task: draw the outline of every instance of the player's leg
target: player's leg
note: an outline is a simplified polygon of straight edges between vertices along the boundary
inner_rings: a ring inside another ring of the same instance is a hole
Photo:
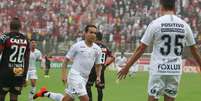
[[[48,90],[44,87],[42,87],[39,92],[36,93],[33,97],[33,99],[35,99],[39,97],[47,97],[55,101],[62,101],[64,97],[62,94],[58,93],[51,92],[47,91]],[[64,99],[64,101],[65,101],[65,100]],[[67,99],[67,101],[68,101],[68,100]]]
[[[92,101],[93,100],[92,97],[93,94],[92,93],[91,88],[96,80],[96,75],[95,68],[92,68],[92,69],[89,76],[86,86],[87,93],[89,98],[89,101]]]
[[[29,100],[32,101],[33,99],[33,97],[36,91],[36,79],[30,79],[31,83],[31,88],[29,94]]]
[[[36,70],[33,70],[29,72],[30,74],[29,73],[29,77],[31,84],[31,88],[29,94],[29,100],[32,101],[33,99],[33,97],[36,91],[36,81],[38,78],[36,72]]]
[[[49,69],[51,68],[46,66],[45,71],[45,77],[48,78],[49,78]]]
[[[136,64],[132,65],[132,66],[129,70],[129,75],[132,79],[134,77],[136,73],[138,68],[137,65],[138,64]]]
[[[103,90],[105,86],[105,81],[104,74],[104,70],[102,70],[101,75],[101,80],[100,84],[96,85],[97,90],[98,94],[98,101],[102,101],[103,97]]]
[[[180,77],[182,76],[178,75],[170,75],[166,77],[166,87],[164,91],[164,101],[175,101],[176,96],[178,91],[178,87],[180,82]]]
[[[89,99],[88,95],[83,95],[85,96],[81,96],[79,97],[80,101],[89,101]]]
[[[11,87],[9,91],[10,93],[10,101],[18,101],[18,95],[22,94],[21,93],[22,88],[22,84],[21,86],[17,86]]]
[[[8,92],[6,91],[4,91],[6,90],[1,87],[0,90],[0,101],[5,101],[5,97]]]
[[[157,99],[153,96],[148,96],[148,101],[158,101],[158,99]]]
[[[12,93],[10,93],[10,101],[18,101],[18,95],[16,95]]]
[[[175,98],[170,97],[166,95],[164,95],[164,101],[175,101]]]
[[[163,76],[159,75],[151,75],[149,76],[148,87],[148,101],[158,101],[158,99],[159,99],[162,92],[163,92],[163,88],[165,87],[165,84],[163,80]]]
[[[91,85],[87,84],[86,87],[87,92],[89,99],[89,101],[92,101],[92,96]]]
[[[103,89],[99,87],[97,88],[98,96],[98,101],[102,101],[103,97]]]

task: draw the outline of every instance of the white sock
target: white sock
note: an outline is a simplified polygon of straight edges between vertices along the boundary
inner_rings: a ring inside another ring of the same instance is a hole
[[[36,91],[36,87],[31,87],[31,90],[29,94],[29,100],[32,101],[33,101],[33,95],[34,95]]]
[[[62,101],[62,100],[64,96],[63,95],[59,93],[48,92],[43,95],[49,98],[54,100],[55,101]]]

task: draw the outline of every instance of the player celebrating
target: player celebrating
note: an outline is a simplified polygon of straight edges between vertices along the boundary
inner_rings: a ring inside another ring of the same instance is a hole
[[[182,55],[183,49],[185,45],[189,46],[189,47],[194,58],[195,58],[201,68],[201,58],[199,53],[196,47],[194,38],[191,29],[187,23],[186,22],[175,15],[175,4],[176,0],[160,0],[160,11],[161,17],[158,18],[151,23],[148,27],[144,35],[141,40],[141,44],[133,54],[130,59],[126,65],[118,74],[118,78],[120,79],[125,78],[127,74],[129,69],[133,63],[137,61],[137,60],[143,53],[148,45],[153,41],[153,51],[151,55],[150,68],[150,73],[148,85],[148,95],[149,93],[148,101],[158,101],[160,95],[164,95],[164,101],[175,101],[175,98],[177,94],[181,75],[182,73]]]
[[[19,31],[21,27],[21,24],[19,19],[15,17],[12,20],[10,23],[10,32],[2,34],[0,37],[0,50],[2,54],[2,58],[0,62],[0,101],[5,101],[5,97],[8,92],[10,93],[10,101],[17,101],[18,99],[18,95],[22,94],[21,93],[22,87],[25,82],[29,63],[29,53],[30,51],[28,39],[21,33]]]
[[[115,59],[114,56],[113,56],[111,51],[103,44],[102,39],[102,33],[98,32],[96,34],[96,41],[97,39],[96,43],[102,50],[102,55],[101,59],[102,65],[101,77],[101,81],[100,84],[96,84],[96,86],[98,94],[98,101],[102,101],[103,97],[103,90],[105,86],[105,81],[104,74],[106,67],[112,63]],[[96,72],[95,67],[93,67],[90,73],[88,81],[86,87],[89,98],[89,101],[92,101],[92,97],[91,86],[93,86],[93,85],[96,80]]]
[[[65,95],[63,96],[62,94],[50,92],[45,89],[46,88],[41,88],[41,92],[40,90],[36,95],[35,93],[34,99],[38,97],[42,97],[43,96],[48,97],[56,101],[73,101],[76,96],[78,96],[80,100],[81,101],[89,101],[89,97],[88,97],[86,89],[86,85],[88,78],[90,72],[94,64],[96,65],[96,72],[97,76],[96,81],[98,85],[100,83],[101,65],[101,48],[96,44],[94,42],[96,39],[96,34],[95,34],[97,29],[95,25],[87,25],[85,28],[85,39],[82,41],[80,41],[73,45],[70,49],[65,57],[64,64],[63,62],[62,69],[62,79],[65,83],[67,82],[67,78],[66,74],[67,70],[67,65],[70,60],[74,61],[73,62],[72,66],[68,73],[68,87],[65,91]]]
[[[29,67],[26,80],[28,81],[30,78],[31,84],[31,89],[29,93],[29,101],[32,101],[33,99],[33,95],[35,94],[36,88],[36,80],[38,79],[36,71],[36,62],[37,60],[41,60],[42,59],[42,55],[40,51],[41,50],[36,49],[36,42],[33,38],[31,41],[31,42],[30,58],[29,59]]]

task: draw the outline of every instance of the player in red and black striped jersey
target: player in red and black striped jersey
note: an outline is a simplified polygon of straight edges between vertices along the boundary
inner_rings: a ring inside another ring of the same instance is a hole
[[[17,101],[18,95],[22,94],[21,93],[22,87],[24,82],[25,82],[27,70],[28,70],[29,58],[29,54],[30,50],[29,46],[29,42],[25,35],[19,32],[20,28],[21,28],[21,24],[19,19],[15,17],[12,20],[10,23],[10,32],[2,34],[0,37],[0,50],[2,57],[1,56],[0,67],[0,101],[5,101],[5,97],[8,92],[10,92],[10,101]]]
[[[102,33],[98,32],[96,34],[96,41],[97,39],[96,43],[102,50],[102,58],[101,56],[102,64],[101,78],[101,82],[98,84],[96,84],[96,86],[98,94],[98,101],[102,101],[103,97],[103,90],[105,86],[105,83],[104,72],[107,66],[111,64],[115,59],[114,56],[113,56],[111,51],[102,43]],[[89,98],[89,101],[92,101],[92,97],[91,86],[93,86],[93,85],[96,81],[96,72],[95,67],[93,67],[90,73],[88,81],[86,87]]]

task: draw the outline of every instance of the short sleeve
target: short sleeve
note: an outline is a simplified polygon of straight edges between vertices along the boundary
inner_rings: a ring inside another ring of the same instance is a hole
[[[37,57],[37,59],[41,60],[42,59],[42,55],[41,51],[38,50]]]
[[[186,36],[187,34],[186,39],[186,44],[187,46],[191,46],[195,44],[196,43],[194,37],[193,38],[193,33],[189,25],[187,25],[186,30]]]
[[[150,24],[149,24],[141,40],[141,42],[148,46],[149,46],[152,41],[154,36],[154,32],[156,32],[153,30],[156,30],[154,25],[153,22]]]
[[[71,47],[67,53],[65,57],[71,60],[73,60],[73,59],[75,56],[77,52],[76,49],[77,51],[76,46],[75,44],[71,46]]]
[[[1,35],[0,36],[0,45],[3,45],[6,41],[8,37],[6,33],[5,33]]]
[[[98,48],[96,52],[96,55],[95,64],[101,64],[102,63],[101,59],[102,55],[102,51],[101,48]]]

